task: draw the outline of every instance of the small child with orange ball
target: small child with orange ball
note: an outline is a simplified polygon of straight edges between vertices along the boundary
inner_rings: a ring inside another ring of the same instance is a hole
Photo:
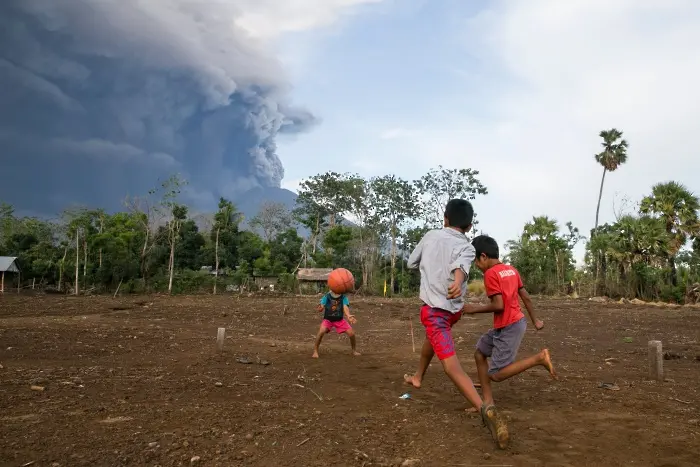
[[[350,325],[356,323],[355,317],[350,313],[349,300],[346,294],[354,288],[354,279],[351,273],[345,269],[339,268],[331,272],[328,281],[328,285],[331,290],[322,297],[318,306],[318,311],[325,313],[317,335],[312,358],[319,358],[319,348],[324,335],[334,329],[339,334],[347,334],[350,340],[352,351],[354,356],[358,356],[361,354],[356,351],[356,340],[354,331]]]

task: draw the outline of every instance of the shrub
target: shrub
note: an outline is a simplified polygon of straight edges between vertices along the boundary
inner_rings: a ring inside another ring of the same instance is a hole
[[[483,281],[481,280],[474,280],[468,283],[468,291],[471,295],[480,296],[485,294],[485,286]]]

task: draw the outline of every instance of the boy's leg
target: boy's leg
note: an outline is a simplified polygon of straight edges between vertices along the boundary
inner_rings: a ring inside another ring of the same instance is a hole
[[[483,402],[472,382],[468,375],[464,371],[456,355],[452,353],[452,355],[441,360],[444,371],[457,387],[460,392],[474,407],[479,408],[483,405]]]
[[[536,366],[542,366],[546,368],[554,380],[558,378],[552,363],[550,354],[548,349],[543,349],[539,353],[515,362],[508,365],[504,368],[491,375],[491,379],[496,382],[500,382],[512,377]]]
[[[504,449],[510,440],[506,424],[500,416],[493,404],[485,404],[482,400],[468,375],[464,371],[456,355],[454,344],[451,334],[451,326],[460,319],[460,315],[433,310],[431,318],[431,325],[427,330],[434,350],[441,362],[445,372],[466,399],[476,408],[480,410],[482,419],[487,426],[494,440],[499,448]]]
[[[418,368],[413,376],[406,374],[404,376],[404,382],[416,388],[420,388],[425,374],[434,355],[434,350],[428,334],[431,323],[430,319],[431,309],[428,305],[422,305],[420,312],[420,319],[426,331],[426,338],[422,346],[421,351]]]
[[[344,331],[348,336],[350,340],[352,351],[354,356],[358,356],[362,355],[360,353],[356,351],[356,339],[355,334],[353,329],[348,325],[348,329]]]
[[[434,355],[434,351],[429,339],[426,338],[422,346],[418,368],[414,375],[404,375],[404,382],[417,388],[420,388],[425,374]]]
[[[535,366],[544,366],[550,373],[553,378],[557,377],[547,348],[535,355],[516,362],[515,359],[519,347],[526,330],[527,324],[524,317],[521,320],[497,331],[493,337],[493,351],[491,357],[491,366],[489,370],[490,379],[496,382],[500,382],[505,380]]]
[[[490,381],[488,357],[491,357],[494,349],[494,340],[495,330],[491,329],[482,335],[477,343],[475,354],[475,360],[479,379],[481,383],[482,395],[485,403],[494,404],[493,395]]]
[[[483,400],[485,404],[493,404],[494,402],[489,372],[487,357],[478,349],[475,352],[475,359],[479,378],[481,385]]]
[[[329,328],[326,327],[324,322],[320,326],[319,331],[316,338],[312,358],[319,358],[319,348],[324,335],[328,332],[329,332]]]

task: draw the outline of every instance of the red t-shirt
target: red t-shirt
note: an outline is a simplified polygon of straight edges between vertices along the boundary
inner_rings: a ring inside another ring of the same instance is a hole
[[[519,289],[523,287],[523,283],[517,270],[511,266],[500,263],[487,270],[484,274],[484,280],[486,292],[489,298],[499,294],[503,296],[502,297],[504,308],[502,312],[494,313],[494,328],[497,329],[505,327],[518,321],[524,317],[519,302]]]

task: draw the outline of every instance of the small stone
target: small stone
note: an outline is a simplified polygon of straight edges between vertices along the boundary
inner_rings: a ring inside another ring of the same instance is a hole
[[[489,460],[491,458],[491,454],[489,453],[484,453],[483,457],[485,460]]]
[[[186,449],[187,446],[188,448],[190,444],[189,442],[185,440],[183,443],[183,445]]]
[[[276,343],[272,343],[271,342],[270,347],[276,347]],[[0,367],[1,369],[1,364]]]
[[[217,387],[222,387],[223,385],[223,383],[221,382],[216,382],[215,385]]]
[[[4,369],[4,367],[1,363],[0,365],[0,370],[3,369]]]
[[[60,467],[60,463],[56,462],[53,462],[51,465],[51,467]]]
[[[36,391],[41,392],[45,390],[46,389],[42,386],[33,385],[29,387],[32,391]]]
[[[195,464],[199,462],[201,458],[199,457],[201,456],[193,456],[190,461],[191,464]]]
[[[410,467],[417,466],[421,463],[420,459],[406,459],[401,463],[401,467]]]
[[[154,448],[158,446],[158,443],[156,442],[151,442],[147,444],[149,448]]]
[[[252,440],[254,436],[253,434],[249,433],[247,435],[246,433],[245,439],[248,440]]]

